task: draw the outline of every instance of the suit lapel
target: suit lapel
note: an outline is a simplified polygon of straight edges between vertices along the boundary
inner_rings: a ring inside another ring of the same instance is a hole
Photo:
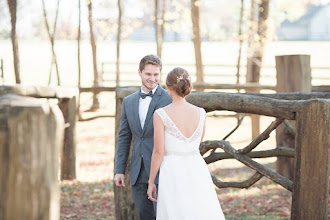
[[[142,132],[141,124],[139,114],[139,98],[140,100],[139,91],[138,93],[137,91],[136,96],[133,100],[133,111],[134,117],[136,121],[136,123],[140,132]]]
[[[156,106],[156,105],[158,102],[160,100],[163,89],[162,88],[159,84],[158,87],[150,103],[147,114],[144,125],[143,129],[142,134],[143,135],[150,120],[153,115],[154,110]]]

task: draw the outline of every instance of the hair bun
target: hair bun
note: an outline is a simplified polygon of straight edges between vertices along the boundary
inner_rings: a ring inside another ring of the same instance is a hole
[[[178,67],[176,67],[170,72],[169,73],[166,80],[166,84],[168,88],[170,88],[176,92],[178,96],[184,97],[190,93],[192,89],[192,86],[189,74],[188,73],[185,69]]]

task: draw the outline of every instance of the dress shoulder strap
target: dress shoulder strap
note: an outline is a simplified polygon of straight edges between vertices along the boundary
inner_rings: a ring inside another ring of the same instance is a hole
[[[164,124],[165,126],[167,123],[167,115],[164,109],[162,108],[160,108],[156,110],[155,113],[157,113],[160,117]]]
[[[206,112],[204,108],[200,108],[200,115],[201,125],[203,126],[205,122],[206,114]]]
[[[203,132],[203,130],[206,118],[206,110],[205,112],[204,108],[200,108],[200,116],[199,129],[199,133],[202,134]]]
[[[165,129],[166,130],[175,130],[171,120],[164,109],[162,108],[160,108],[155,111],[158,115],[159,115],[163,122]]]

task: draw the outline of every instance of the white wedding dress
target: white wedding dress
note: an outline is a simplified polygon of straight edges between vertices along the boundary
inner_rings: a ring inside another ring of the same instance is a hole
[[[205,119],[205,110],[200,107],[200,116],[199,123],[197,128],[191,137],[187,138],[182,134],[162,107],[155,112],[161,117],[165,127],[165,154],[160,169],[157,202],[157,220],[213,220],[225,219],[208,169],[206,164],[199,152],[199,147],[203,131]]]

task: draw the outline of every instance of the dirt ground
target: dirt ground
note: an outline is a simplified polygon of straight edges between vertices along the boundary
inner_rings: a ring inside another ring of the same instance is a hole
[[[61,219],[115,219],[114,206],[113,181],[114,157],[114,117],[108,117],[82,122],[78,122],[77,129],[78,146],[77,147],[77,180],[73,181],[62,181],[61,207]],[[248,189],[238,189],[232,188],[216,189],[223,211],[227,219],[290,219],[291,193],[282,187],[268,179],[265,176],[254,185]],[[245,180],[255,172],[239,162],[232,160],[223,160],[209,165],[210,172],[223,181],[238,181]],[[208,113],[205,138],[203,140],[212,140],[221,139],[232,129],[236,126],[237,119],[233,117],[215,116],[215,113]],[[246,116],[241,126],[232,136],[227,139],[237,149],[244,147],[250,142],[251,138],[250,119]],[[273,132],[269,139],[260,144],[257,148],[258,150],[275,148],[275,135]],[[255,160],[273,169],[275,168],[276,158],[256,159]],[[261,132],[275,119],[269,117],[261,117]]]

